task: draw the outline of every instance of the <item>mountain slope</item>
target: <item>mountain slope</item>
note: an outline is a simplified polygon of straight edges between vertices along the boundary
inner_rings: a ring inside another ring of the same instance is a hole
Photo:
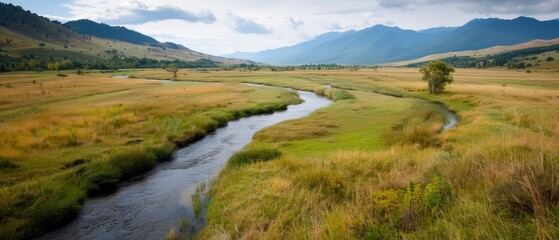
[[[448,33],[441,38],[436,40],[421,48],[416,49],[414,52],[429,53],[427,54],[442,53],[452,51],[476,50],[501,45],[513,45],[522,43],[537,39],[547,40],[559,37],[559,22],[555,21],[547,21],[541,22],[532,18],[520,17],[512,20],[490,19],[476,19],[471,21],[462,27]]]
[[[25,10],[18,6],[15,6],[11,4],[0,3],[0,28],[21,34],[37,41],[48,42],[61,45],[68,44],[81,45],[85,43],[85,38],[74,32],[66,28],[57,22],[52,22],[48,19]]]
[[[411,64],[431,61],[453,57],[472,57],[477,58],[482,57],[509,52],[517,50],[540,47],[544,47],[556,45],[559,45],[559,38],[548,40],[534,40],[527,42],[519,44],[506,46],[496,46],[488,48],[477,50],[473,50],[450,52],[434,54],[419,58],[405,61],[388,63],[381,65],[390,66],[403,66]]]
[[[475,50],[501,45],[515,45],[537,39],[547,40],[559,37],[559,21],[540,21],[530,18],[520,17],[512,20],[494,19],[475,19],[458,28],[436,28],[419,31],[405,30],[395,27],[388,27],[380,25],[358,31],[351,31],[343,33],[336,33],[337,37],[325,41],[319,37],[297,45],[254,53],[237,53],[225,56],[232,57],[240,57],[263,62],[275,64],[337,63],[342,64],[374,64],[401,61],[418,58],[432,54],[456,51]]]
[[[135,44],[159,44],[159,42],[153,38],[142,34],[138,32],[130,30],[124,27],[110,26],[106,24],[99,23],[89,20],[83,19],[81,20],[71,21],[64,24],[65,27],[76,32],[80,34],[89,35],[95,36],[101,38],[118,40]]]
[[[91,35],[87,36],[73,31],[56,21],[51,21],[46,18],[30,12],[12,4],[0,3],[0,61],[4,66],[4,70],[9,64],[9,69],[33,69],[27,66],[13,66],[20,64],[28,65],[20,59],[35,59],[45,65],[44,61],[78,60],[95,61],[104,61],[115,57],[122,58],[144,58],[159,61],[194,61],[207,59],[226,64],[251,63],[247,61],[213,56],[191,50],[181,45],[170,43],[160,43],[151,37],[120,27],[114,27],[89,21],[80,21],[90,26],[102,27],[101,29],[110,29],[131,37],[128,41],[142,42],[146,44],[136,44],[125,41],[127,39],[120,36],[123,40],[99,38]]]

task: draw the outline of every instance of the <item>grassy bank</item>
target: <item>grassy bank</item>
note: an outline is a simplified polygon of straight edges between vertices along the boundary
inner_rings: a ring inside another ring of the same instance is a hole
[[[236,84],[175,82],[165,83],[125,79],[113,79],[107,74],[93,74],[89,76],[79,76],[69,73],[67,77],[57,77],[55,73],[17,73],[0,75],[0,162],[0,239],[25,238],[45,231],[70,219],[78,213],[82,202],[89,195],[96,194],[115,187],[117,183],[153,168],[159,162],[169,160],[175,148],[192,142],[231,120],[250,115],[285,109],[287,105],[301,102],[295,93],[271,88],[257,88]]]
[[[354,98],[342,99],[306,118],[285,122],[259,131],[245,152],[282,152],[274,159],[254,157],[245,164],[231,164],[222,172],[211,190],[211,201],[208,212],[208,224],[201,234],[202,239],[479,239],[559,239],[558,171],[559,157],[559,76],[553,72],[539,72],[527,73],[518,71],[457,69],[454,84],[449,86],[448,93],[436,96],[427,95],[417,69],[379,69],[354,71],[230,72],[187,72],[179,78],[187,80],[246,82],[264,82],[313,90],[325,84],[346,89]],[[438,130],[442,124],[442,116],[431,106],[409,98],[395,98],[374,93],[411,96],[444,103],[461,117],[458,127],[440,135]],[[156,71],[139,73],[150,77],[158,75]]]

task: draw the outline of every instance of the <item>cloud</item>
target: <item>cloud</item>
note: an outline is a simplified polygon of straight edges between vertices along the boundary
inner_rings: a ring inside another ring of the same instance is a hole
[[[177,7],[164,5],[156,6],[151,6],[136,0],[122,2],[120,5],[110,4],[105,0],[90,1],[80,0],[74,2],[66,5],[71,11],[75,17],[92,19],[105,22],[110,24],[129,25],[133,25],[156,21],[170,20],[175,19],[190,22],[199,22],[209,24],[216,22],[216,18],[212,12],[207,10],[196,12],[185,10]],[[109,8],[104,8],[99,6],[112,6]]]
[[[403,0],[380,0],[378,4],[382,7],[387,9],[396,8],[407,10],[412,10],[422,6],[429,6],[442,4],[453,5],[463,11],[469,13],[496,14],[519,14],[523,15],[530,14],[542,14],[559,12],[559,1],[555,0],[419,0],[414,2]]]
[[[292,17],[289,17],[287,20],[292,28],[296,30],[298,30],[300,26],[304,25],[304,22],[301,20],[297,20]]]
[[[232,20],[231,27],[236,31],[240,33],[249,34],[251,33],[256,34],[268,34],[272,32],[271,30],[260,24],[250,19],[240,17],[240,16],[234,14],[230,11],[228,11],[227,14]]]
[[[331,30],[340,30],[344,28],[339,24],[341,23],[335,22],[330,24],[326,27],[326,29]]]
[[[386,20],[384,23],[384,25],[389,26],[393,26],[397,23],[394,21],[390,20]]]
[[[197,12],[197,13],[184,10],[175,7],[167,6],[161,6],[154,9],[131,9],[126,15],[121,15],[118,19],[110,20],[110,23],[117,24],[140,24],[153,21],[158,21],[175,19],[182,20],[188,22],[200,22],[208,24],[216,22],[215,16],[209,11]]]

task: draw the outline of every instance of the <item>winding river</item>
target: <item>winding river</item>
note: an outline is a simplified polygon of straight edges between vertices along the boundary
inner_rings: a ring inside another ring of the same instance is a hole
[[[137,180],[124,183],[114,194],[88,199],[85,203],[81,212],[76,219],[69,224],[40,237],[40,239],[162,239],[171,227],[180,225],[178,220],[182,214],[197,230],[204,225],[204,221],[195,217],[192,205],[192,197],[198,185],[215,177],[234,153],[240,150],[252,140],[252,136],[258,131],[263,128],[286,120],[304,117],[316,110],[327,106],[333,102],[312,92],[302,91],[297,91],[300,97],[305,101],[301,104],[289,106],[287,110],[266,115],[253,116],[229,122],[227,126],[220,128],[198,141],[176,152],[172,161],[163,163]]]
[[[300,97],[305,101],[301,104],[289,106],[286,111],[276,112],[272,114],[252,116],[229,122],[226,127],[220,128],[198,141],[184,148],[178,150],[174,155],[173,160],[162,164],[134,181],[124,182],[114,194],[92,198],[86,201],[81,212],[76,219],[69,224],[42,236],[38,239],[162,239],[172,226],[179,226],[179,220],[182,215],[197,232],[205,225],[204,220],[195,216],[191,197],[195,194],[198,185],[206,182],[215,177],[234,153],[240,150],[251,141],[254,134],[263,128],[287,120],[305,117],[315,110],[328,106],[333,102],[312,92],[302,91],[297,91]],[[441,133],[455,126],[457,122],[456,115],[451,112],[442,104],[436,104],[441,112],[445,117],[445,122]]]

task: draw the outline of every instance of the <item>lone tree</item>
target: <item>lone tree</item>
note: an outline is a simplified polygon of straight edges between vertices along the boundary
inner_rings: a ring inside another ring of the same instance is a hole
[[[456,71],[453,67],[444,62],[439,60],[437,61],[431,62],[425,66],[421,67],[420,71],[423,75],[422,79],[428,82],[428,89],[430,94],[438,94],[443,92],[445,88],[446,84],[450,84],[454,81],[451,73]]]
[[[179,69],[178,68],[176,64],[171,64],[169,68],[166,70],[173,73],[173,77],[176,78],[177,78],[177,73]]]

